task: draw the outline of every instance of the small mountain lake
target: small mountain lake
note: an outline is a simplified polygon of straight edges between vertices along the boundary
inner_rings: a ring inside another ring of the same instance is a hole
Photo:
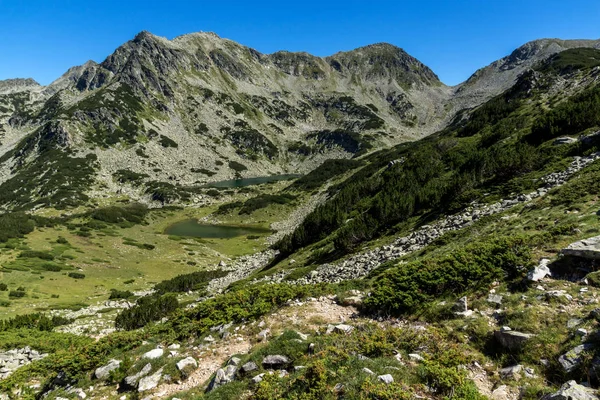
[[[295,174],[286,174],[284,175],[277,175],[249,178],[238,179],[222,181],[208,183],[203,187],[218,188],[239,188],[247,186],[255,185],[293,179],[301,177],[303,175]]]
[[[165,230],[165,234],[178,236],[191,237],[221,239],[230,238],[247,235],[257,235],[271,233],[271,230],[265,228],[244,226],[226,225],[203,224],[194,219],[189,219],[172,224]]]

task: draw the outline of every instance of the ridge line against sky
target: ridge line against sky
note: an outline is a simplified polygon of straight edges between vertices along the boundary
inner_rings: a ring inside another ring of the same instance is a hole
[[[403,1],[322,1],[307,0],[296,4],[286,4],[280,1],[230,1],[222,5],[212,1],[172,0],[167,3],[157,0],[105,0],[101,2],[83,3],[71,0],[30,0],[26,1],[0,0],[0,52],[3,56],[0,62],[0,79],[30,77],[45,85],[58,78],[70,68],[90,60],[101,62],[117,48],[143,30],[170,39],[187,33],[209,31],[267,54],[280,50],[303,51],[321,57],[375,43],[386,42],[400,47],[432,69],[445,84],[454,85],[464,81],[477,70],[509,54],[516,48],[529,41],[544,38],[577,39],[596,39],[600,37],[600,2],[577,0],[568,2],[553,0],[529,0],[494,2],[485,0],[443,1],[439,0]]]

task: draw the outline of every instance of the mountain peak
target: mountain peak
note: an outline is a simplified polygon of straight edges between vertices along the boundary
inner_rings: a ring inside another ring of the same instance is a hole
[[[440,85],[441,83],[435,73],[425,65],[415,58],[410,55],[400,47],[387,43],[377,43],[357,48],[350,51],[336,53],[332,56],[326,58],[333,68],[340,70],[346,69],[351,72],[355,73],[361,71],[365,79],[372,80],[391,78],[395,79],[401,86],[410,86],[414,84],[421,85]]]

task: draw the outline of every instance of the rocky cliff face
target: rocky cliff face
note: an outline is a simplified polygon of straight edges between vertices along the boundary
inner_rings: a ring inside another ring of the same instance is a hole
[[[114,178],[124,170],[134,173],[138,180],[130,192],[141,200],[149,196],[148,186],[187,187],[236,176],[252,176],[309,171],[328,158],[353,157],[374,149],[425,136],[443,128],[459,110],[475,106],[511,86],[522,72],[544,59],[566,48],[586,46],[597,47],[600,42],[544,40],[526,44],[510,55],[477,72],[467,82],[454,88],[446,87],[430,69],[401,49],[388,44],[376,44],[322,58],[305,53],[278,52],[266,55],[211,33],[195,33],[168,40],[143,31],[99,64],[92,61],[71,69],[46,88],[30,80],[0,81],[0,190],[6,190],[23,180],[25,169],[54,176],[57,180],[91,182],[86,191],[109,193],[123,190],[123,185]],[[73,160],[94,160],[88,177],[75,176],[68,163],[56,163],[63,168],[47,168],[40,164],[42,153],[51,158],[60,154]],[[18,150],[34,140],[37,144],[26,156]],[[43,137],[68,137],[67,141],[43,143]],[[23,204],[13,199],[9,207]]]

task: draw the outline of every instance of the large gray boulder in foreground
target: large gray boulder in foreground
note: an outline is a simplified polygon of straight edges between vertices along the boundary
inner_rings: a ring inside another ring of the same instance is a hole
[[[600,259],[600,236],[590,238],[575,242],[560,251],[563,255],[580,257],[590,259]]]
[[[562,385],[560,389],[556,392],[552,394],[543,397],[544,400],[598,400],[599,398],[596,391],[587,387],[577,384],[575,380],[571,380]]]

